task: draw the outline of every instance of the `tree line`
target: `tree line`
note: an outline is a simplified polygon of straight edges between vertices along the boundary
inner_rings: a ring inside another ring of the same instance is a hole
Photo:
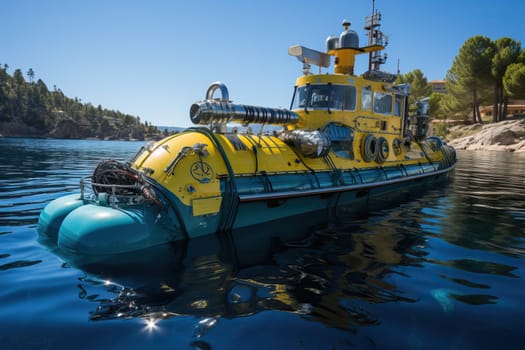
[[[129,139],[145,140],[145,138],[159,136],[160,132],[157,127],[146,122],[142,123],[139,117],[104,108],[100,105],[95,106],[90,103],[82,103],[81,99],[68,97],[55,85],[51,91],[41,79],[35,80],[35,72],[31,68],[26,72],[27,80],[20,69],[15,69],[12,75],[8,73],[8,65],[3,63],[0,67],[0,135],[7,136],[23,136],[69,138]]]
[[[432,93],[432,88],[422,72],[418,69],[398,77],[397,83],[411,83],[412,102],[423,97],[430,97],[431,114],[436,118],[463,119],[471,118],[473,123],[482,123],[480,111],[480,106],[492,105],[492,122],[498,122],[506,118],[509,99],[525,98],[525,50],[522,50],[520,42],[507,37],[494,40],[481,35],[468,38],[461,47],[445,77],[445,84],[448,94]]]

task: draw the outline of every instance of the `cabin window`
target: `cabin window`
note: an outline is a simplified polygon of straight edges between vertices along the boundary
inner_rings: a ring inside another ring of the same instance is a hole
[[[374,112],[380,114],[391,115],[392,113],[392,103],[393,101],[392,94],[388,93],[379,92],[375,92],[374,95],[374,99],[373,104],[374,108]]]
[[[311,93],[309,101],[309,106],[315,109],[320,108],[329,108],[329,102],[331,91],[331,85],[311,85]]]
[[[303,108],[305,108],[306,103],[308,94],[308,90],[309,86],[302,86],[300,87],[296,87],[293,100],[292,101],[291,110]]]
[[[361,90],[361,108],[364,110],[370,110],[371,108],[371,89],[368,85],[368,87],[363,87]]]
[[[404,106],[405,96],[401,95],[395,95],[394,110],[394,115],[397,116],[402,116],[404,113]]]
[[[304,86],[297,87],[295,91],[291,107],[292,110],[297,109],[311,108],[312,109],[355,110],[356,102],[356,89],[354,86],[346,85],[320,84],[313,84]]]
[[[356,102],[356,89],[354,86],[342,85],[332,85],[332,89],[331,94],[329,106],[333,109],[338,110],[355,110]]]

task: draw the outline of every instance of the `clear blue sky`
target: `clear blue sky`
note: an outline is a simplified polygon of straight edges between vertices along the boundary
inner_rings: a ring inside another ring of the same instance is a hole
[[[10,72],[19,67],[25,74],[30,67],[52,90],[54,85],[70,97],[79,97],[82,101],[131,114],[156,125],[191,126],[188,111],[193,101],[202,100],[209,83],[221,80],[229,87],[230,99],[237,103],[288,108],[295,79],[301,73],[301,63],[287,54],[288,46],[299,44],[322,51],[327,35],[340,35],[342,19],[351,20],[353,29],[360,34],[361,45],[365,46],[364,17],[371,14],[371,0],[333,0],[321,1],[301,0],[212,0],[186,1],[166,0],[1,0],[0,5],[0,64],[8,63]],[[382,30],[391,39],[386,51],[389,58],[384,70],[396,72],[398,59],[402,74],[420,68],[428,80],[443,79],[459,49],[468,38],[479,34],[494,39],[507,36],[525,43],[525,0],[375,0],[375,6],[383,13]],[[358,59],[356,72],[362,73],[366,67],[365,56]]]

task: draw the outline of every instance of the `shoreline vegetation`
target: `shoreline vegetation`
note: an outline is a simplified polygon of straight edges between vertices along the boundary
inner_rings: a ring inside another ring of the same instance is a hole
[[[35,80],[35,72],[31,69],[27,72],[28,82],[20,69],[15,69],[12,75],[8,73],[8,64],[0,65],[0,136],[7,137],[23,137],[69,139],[129,140],[138,140],[159,139],[171,133],[166,129],[162,130],[146,121],[142,122],[140,117],[105,108],[84,102],[80,99],[67,97],[60,89],[55,86],[50,91],[42,79]]]

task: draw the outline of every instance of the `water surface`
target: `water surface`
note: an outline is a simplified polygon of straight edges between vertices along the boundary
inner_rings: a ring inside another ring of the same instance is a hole
[[[79,178],[90,174],[101,159],[129,160],[141,146],[139,142],[49,140],[0,138],[0,342],[5,349],[109,348],[122,349],[142,349],[148,347],[187,349],[437,349],[521,349],[523,345],[522,326],[525,321],[524,291],[525,220],[525,154],[493,152],[459,152],[459,163],[452,180],[438,188],[429,189],[385,210],[371,212],[364,218],[343,217],[313,226],[300,221],[283,223],[228,235],[175,243],[136,253],[91,261],[79,261],[58,251],[52,243],[38,237],[36,226],[40,210],[52,199],[78,190]]]

